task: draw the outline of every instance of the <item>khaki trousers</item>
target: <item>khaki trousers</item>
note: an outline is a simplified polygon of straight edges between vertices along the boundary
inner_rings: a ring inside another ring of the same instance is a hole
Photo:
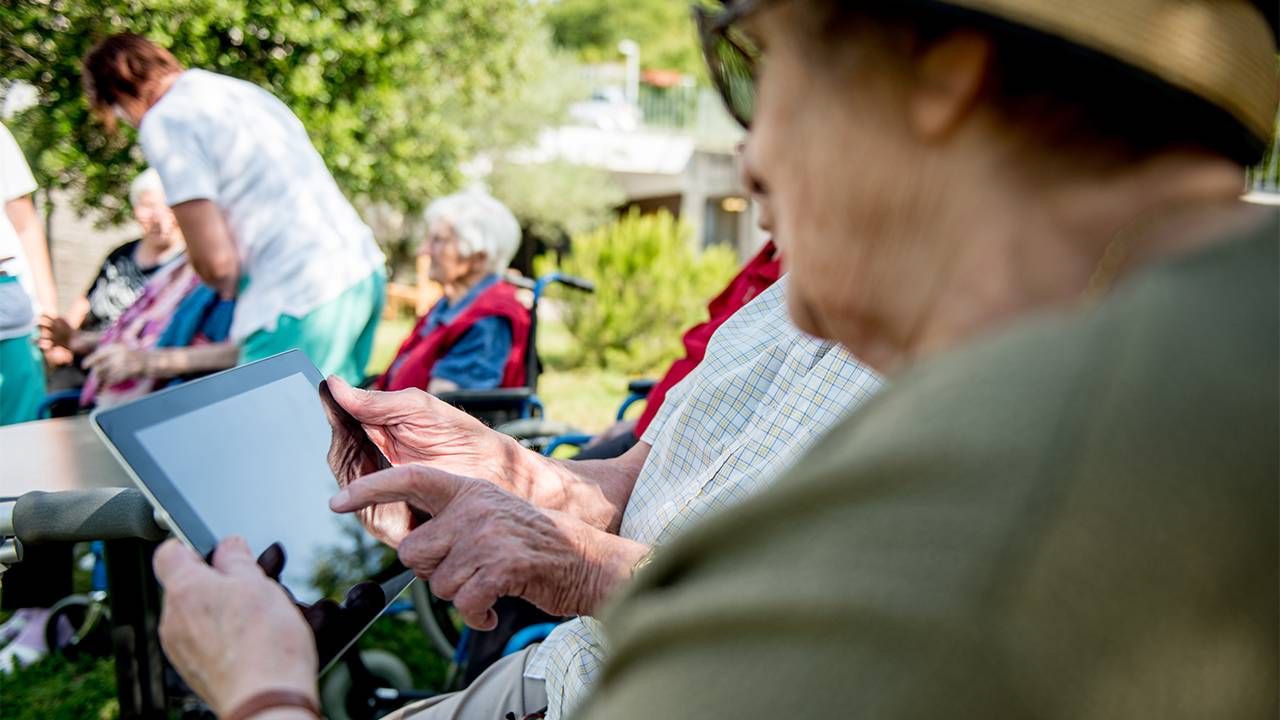
[[[536,644],[518,653],[502,658],[478,677],[468,688],[458,692],[441,695],[413,703],[387,716],[391,720],[503,720],[510,714],[517,720],[522,720],[525,716],[545,709],[547,703],[544,681],[525,679],[523,675],[526,663],[537,646]]]

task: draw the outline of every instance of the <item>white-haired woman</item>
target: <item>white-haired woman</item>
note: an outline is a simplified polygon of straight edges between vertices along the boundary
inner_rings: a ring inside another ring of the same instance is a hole
[[[517,299],[513,288],[500,280],[519,244],[520,228],[512,213],[497,200],[482,192],[470,191],[439,198],[425,212],[428,233],[418,253],[431,256],[430,278],[443,286],[443,298],[418,322],[388,369],[378,380],[375,387],[382,390],[418,388],[434,393],[463,389],[485,389],[521,386],[525,381],[524,361],[530,317],[528,311]]]
[[[141,231],[140,237],[121,244],[109,253],[83,297],[79,298],[64,318],[66,325],[62,330],[77,329],[87,333],[95,333],[104,330],[135,302],[149,278],[160,268],[183,253],[185,244],[173,214],[166,203],[166,196],[158,173],[153,169],[146,169],[133,180],[129,189],[129,200],[133,215]],[[44,323],[47,327],[57,322],[47,316]]]
[[[65,346],[79,356],[86,355],[96,347],[100,334],[137,300],[147,282],[158,270],[182,255],[185,249],[185,242],[172,212],[168,206],[160,177],[154,169],[146,169],[133,180],[129,189],[129,200],[133,215],[141,231],[141,236],[115,247],[107,256],[83,297],[79,298],[64,317],[45,315],[41,321],[45,346]]]

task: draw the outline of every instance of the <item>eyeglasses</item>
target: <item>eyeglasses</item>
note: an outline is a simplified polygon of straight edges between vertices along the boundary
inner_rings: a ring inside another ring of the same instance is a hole
[[[754,109],[756,67],[761,54],[757,45],[734,25],[769,0],[741,0],[727,7],[709,7],[704,4],[694,4],[692,11],[711,79],[731,116],[745,128],[749,129]]]

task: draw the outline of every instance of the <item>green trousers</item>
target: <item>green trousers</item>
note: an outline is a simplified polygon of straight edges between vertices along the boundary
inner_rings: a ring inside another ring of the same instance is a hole
[[[31,337],[24,336],[0,341],[0,425],[13,424],[37,419],[38,408],[45,395],[45,380],[42,356]]]
[[[386,274],[379,270],[351,287],[335,298],[301,317],[281,315],[273,331],[259,330],[248,337],[241,347],[240,364],[261,359],[293,349],[301,349],[324,375],[337,375],[352,384],[361,383],[371,354],[376,328],[385,300]]]

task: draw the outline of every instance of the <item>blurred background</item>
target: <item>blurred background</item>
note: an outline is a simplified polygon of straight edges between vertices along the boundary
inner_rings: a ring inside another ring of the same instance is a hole
[[[129,219],[127,185],[144,164],[134,131],[125,127],[111,139],[91,120],[80,84],[80,59],[98,39],[128,29],[168,47],[183,64],[249,80],[269,89],[299,116],[341,187],[371,226],[389,258],[392,282],[370,372],[381,372],[414,321],[437,297],[414,253],[425,232],[419,213],[432,199],[470,185],[482,185],[517,214],[524,238],[512,268],[529,276],[557,267],[596,282],[596,294],[555,296],[541,305],[539,348],[547,367],[539,387],[549,415],[592,430],[608,425],[631,377],[659,374],[680,351],[680,333],[705,316],[706,302],[765,241],[739,176],[735,147],[743,137],[708,84],[687,3],[680,0],[6,0],[0,6],[0,117],[19,140],[41,187],[39,195],[63,310],[86,288],[109,249],[139,234]],[[111,718],[117,715],[110,659],[52,659],[0,679],[0,718]],[[418,686],[435,686],[444,668],[415,633],[402,631],[388,618],[361,640],[366,647],[388,647],[410,662]],[[1250,174],[1248,191],[1261,201],[1280,201],[1280,154],[1274,149]]]
[[[370,372],[381,370],[411,326],[413,316],[436,299],[413,255],[424,233],[419,211],[434,198],[467,186],[481,184],[516,213],[525,234],[513,267],[526,275],[568,260],[576,246],[622,243],[611,267],[574,265],[573,271],[597,282],[599,293],[545,302],[541,346],[549,371],[543,380],[550,413],[582,427],[600,427],[609,420],[630,375],[647,375],[676,356],[681,331],[702,317],[707,300],[763,241],[738,176],[735,147],[742,135],[707,84],[687,3],[663,0],[325,0],[306,2],[243,0],[17,0],[0,9],[0,116],[17,137],[35,172],[63,309],[84,290],[109,249],[138,234],[128,218],[127,184],[144,163],[131,128],[108,140],[90,116],[80,85],[79,59],[103,36],[125,30],[141,33],[171,49],[183,64],[239,77],[265,86],[298,114],[338,182],[369,223],[390,260],[393,285]],[[565,324],[564,303],[647,307],[650,312],[571,312]],[[635,256],[645,256],[656,272],[629,271]],[[626,326],[599,328],[602,318],[623,318]]]

